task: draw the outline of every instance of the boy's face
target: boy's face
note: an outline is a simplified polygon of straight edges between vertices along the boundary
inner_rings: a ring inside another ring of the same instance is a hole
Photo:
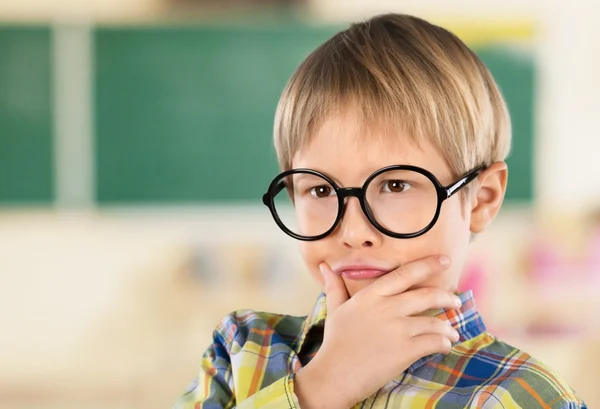
[[[457,193],[443,203],[440,215],[434,227],[422,236],[409,239],[397,239],[384,235],[371,224],[361,209],[358,199],[354,197],[347,199],[346,209],[342,220],[334,232],[322,240],[310,242],[300,242],[301,253],[311,274],[323,286],[323,280],[318,266],[324,261],[336,272],[341,273],[344,266],[371,266],[385,271],[389,271],[412,261],[436,254],[444,254],[450,257],[452,264],[450,269],[421,285],[455,290],[466,258],[471,232],[482,230],[471,226],[471,217],[476,199],[464,200]],[[309,145],[295,156],[292,164],[293,168],[310,168],[324,173],[332,178],[342,187],[360,187],[373,172],[386,166],[402,164],[418,166],[432,172],[444,186],[456,181],[448,165],[438,150],[428,143],[418,147],[413,143],[403,143],[402,135],[370,135],[366,138],[357,137],[360,128],[346,116],[329,118],[317,132]],[[377,278],[352,279],[342,274],[349,295],[352,296]],[[412,217],[409,213],[398,217]],[[472,189],[479,189],[474,183]]]

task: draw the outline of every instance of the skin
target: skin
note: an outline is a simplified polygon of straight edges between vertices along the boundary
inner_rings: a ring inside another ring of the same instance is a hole
[[[326,238],[315,242],[299,242],[302,256],[312,276],[319,282],[327,296],[327,314],[323,343],[315,357],[297,373],[294,383],[294,391],[303,409],[327,407],[333,409],[346,409],[368,397],[420,358],[435,353],[449,353],[452,343],[458,341],[458,332],[430,312],[442,308],[459,308],[460,302],[454,293],[465,261],[472,233],[481,233],[492,221],[501,207],[506,186],[507,170],[505,162],[497,162],[488,167],[471,185],[472,190],[468,197],[457,194],[444,202],[437,224],[426,234],[414,239],[394,239],[379,232],[366,218],[356,198],[349,199],[343,220],[336,230]],[[349,114],[344,116],[333,117],[323,123],[309,145],[295,155],[293,167],[314,169],[327,174],[341,187],[358,187],[376,170],[389,165],[404,164],[419,166],[432,172],[443,185],[451,184],[455,179],[439,150],[427,142],[418,147],[411,143],[402,143],[406,135],[383,135],[374,133],[366,138],[357,138],[360,129]],[[377,278],[360,280],[351,279],[335,270],[347,264],[364,264],[376,266],[389,272]]]
[[[339,266],[358,263],[372,265],[392,270],[418,259],[437,254],[448,255],[452,261],[452,268],[443,274],[429,279],[420,285],[443,288],[455,292],[466,259],[471,233],[480,233],[491,223],[501,206],[506,186],[507,169],[505,163],[499,162],[493,164],[470,185],[473,191],[468,200],[461,200],[462,194],[456,194],[443,203],[438,221],[430,231],[420,237],[409,239],[397,239],[389,237],[378,231],[366,218],[356,198],[349,198],[344,217],[336,230],[324,239],[313,242],[300,242],[301,254],[310,273],[317,282],[324,286],[324,280],[319,269],[320,263],[326,263],[335,270]],[[400,164],[419,166],[433,173],[444,186],[454,182],[455,178],[440,151],[429,143],[425,143],[418,147],[410,143],[402,143],[403,135],[374,135],[368,138],[357,138],[361,129],[355,121],[348,121],[348,115],[332,117],[323,123],[309,145],[295,155],[293,162],[293,168],[308,168],[320,171],[331,177],[342,187],[360,187],[371,173],[385,166]],[[349,295],[352,296],[376,279],[354,280],[342,277]],[[394,140],[398,143],[388,143]]]

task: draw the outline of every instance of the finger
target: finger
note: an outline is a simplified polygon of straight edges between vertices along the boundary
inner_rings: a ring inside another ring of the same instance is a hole
[[[417,338],[423,335],[430,334],[436,334],[447,338],[453,342],[457,342],[460,336],[457,330],[450,325],[449,321],[440,319],[436,317],[431,317],[423,316],[421,317],[413,317],[407,320],[406,324],[409,330],[409,335],[414,338]]]
[[[326,263],[322,263],[319,267],[325,280],[325,287],[324,291],[326,295],[326,305],[328,314],[332,313],[341,305],[349,299],[349,296],[345,285],[341,276],[333,272],[330,266]]]
[[[379,278],[369,286],[369,291],[373,291],[380,296],[387,296],[399,294],[424,281],[435,274],[440,272],[448,267],[450,263],[449,257],[444,256],[433,256],[412,262],[402,266]]]
[[[435,287],[423,287],[416,289],[407,291],[399,295],[392,298],[394,303],[398,304],[397,312],[402,316],[412,316],[420,314],[433,309],[458,309],[462,304],[460,298],[453,293],[447,290]]]
[[[424,334],[416,337],[412,338],[411,342],[413,346],[413,352],[417,355],[416,360],[429,355],[441,353],[444,354],[448,354],[452,348],[452,341],[447,337],[440,334]]]

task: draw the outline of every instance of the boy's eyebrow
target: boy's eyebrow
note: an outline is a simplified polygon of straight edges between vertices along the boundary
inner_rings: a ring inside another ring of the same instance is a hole
[[[284,188],[289,187],[285,181],[285,179],[282,179],[276,186],[274,191],[274,195],[276,195],[280,193]],[[301,181],[301,180],[310,176],[314,177],[318,177],[315,175],[299,173],[301,174],[291,175],[289,175],[293,177],[296,176],[296,182]]]
[[[333,176],[332,174],[319,169],[316,169],[312,167],[300,167],[303,169],[308,169],[317,171],[322,174],[326,176],[338,186],[338,187],[343,188],[352,187],[343,184],[340,180]],[[371,171],[363,178],[361,183],[354,187],[359,187],[363,185],[366,180],[375,172],[376,172],[384,167],[389,166],[387,165],[376,168],[375,170]],[[297,179],[294,180],[301,180],[308,177],[316,177],[316,175],[301,173],[296,175]],[[401,163],[394,163],[397,164],[403,164]]]
[[[300,173],[293,175],[295,178],[294,182],[300,182],[304,179],[311,178],[311,177],[316,179],[320,177],[316,175],[304,173]],[[275,187],[274,191],[274,195],[278,194],[284,189],[289,186],[283,179]],[[339,182],[327,174],[321,172],[332,180],[333,180],[336,185],[342,186]],[[301,168],[306,169],[314,170],[315,169],[309,168]],[[323,182],[327,182],[327,181],[323,179]]]
[[[304,173],[300,173],[295,175],[294,174],[293,182],[296,183],[301,183],[307,179],[310,181],[320,180],[319,179],[326,183],[326,180],[319,177],[319,176],[311,174]],[[328,174],[321,172],[322,173],[332,180],[339,186],[341,186],[337,181]]]
[[[307,169],[317,171],[322,174],[328,177],[332,181],[340,188],[351,187],[345,185],[339,180],[335,177],[330,174],[330,173],[310,167],[302,167],[302,169]],[[311,178],[318,178],[318,176],[312,174],[304,173],[294,174],[294,181],[300,182],[304,179]],[[368,174],[358,186],[359,188],[373,172]],[[374,171],[380,170],[379,168]]]

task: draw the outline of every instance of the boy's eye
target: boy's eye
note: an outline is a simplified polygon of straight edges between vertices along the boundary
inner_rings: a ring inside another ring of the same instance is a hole
[[[412,186],[408,183],[404,181],[398,180],[388,180],[390,181],[385,181],[383,184],[383,191],[387,193],[401,193],[406,191],[410,189]]]
[[[332,187],[326,185],[322,185],[320,186],[314,187],[310,189],[310,191],[311,195],[317,198],[322,198],[334,195],[335,193]]]

